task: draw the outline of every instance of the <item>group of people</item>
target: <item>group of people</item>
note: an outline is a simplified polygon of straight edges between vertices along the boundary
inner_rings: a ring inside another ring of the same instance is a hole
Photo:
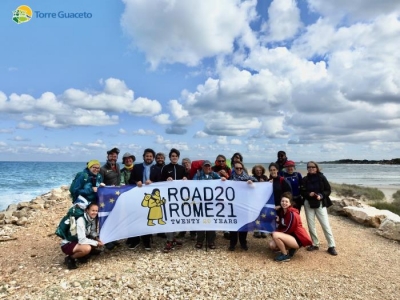
[[[179,165],[180,152],[176,149],[171,149],[168,156],[171,163],[165,164],[166,157],[164,153],[157,153],[152,149],[145,149],[143,153],[143,162],[136,164],[136,157],[129,153],[125,153],[122,158],[122,170],[117,162],[120,151],[117,147],[107,151],[107,161],[102,167],[98,160],[90,160],[83,171],[78,173],[71,185],[70,191],[74,204],[83,198],[88,202],[84,215],[77,220],[77,237],[73,240],[62,240],[61,245],[62,250],[66,255],[66,262],[69,269],[76,268],[76,260],[84,263],[90,255],[97,254],[100,247],[105,246],[110,251],[120,243],[116,241],[104,245],[98,238],[97,229],[98,200],[97,189],[101,186],[117,186],[135,184],[138,188],[156,182],[178,180],[221,180],[246,181],[249,185],[258,182],[271,182],[273,186],[273,194],[277,216],[277,228],[272,234],[272,239],[269,244],[270,248],[279,252],[275,259],[277,261],[289,261],[299,247],[305,247],[309,251],[319,250],[319,242],[316,230],[315,217],[319,221],[328,244],[328,254],[337,255],[335,244],[327,213],[327,209],[331,204],[329,197],[331,189],[326,177],[322,174],[317,163],[313,161],[307,162],[307,174],[304,178],[295,168],[295,163],[287,158],[285,151],[279,151],[277,155],[277,161],[269,164],[267,177],[265,168],[261,165],[255,165],[249,173],[243,163],[243,156],[239,153],[235,153],[230,160],[231,166],[225,156],[220,153],[216,158],[214,164],[207,160],[196,161],[192,163],[189,158],[184,158]],[[210,249],[215,249],[216,231],[198,231],[190,233],[191,238],[196,241],[195,248],[200,249],[205,245]],[[233,232],[224,232],[224,237],[230,240],[228,251],[234,251],[238,241],[242,250],[248,250],[247,237],[247,232]],[[170,232],[157,234],[167,239],[163,250],[166,254],[173,249],[181,247],[183,243],[176,237],[184,237],[186,232],[175,233]],[[128,238],[126,242],[129,248],[134,249],[142,242],[146,250],[151,250],[152,235]],[[303,205],[309,231],[309,235],[303,227],[300,216],[300,212]],[[259,238],[268,237],[265,232],[254,231],[254,237]]]

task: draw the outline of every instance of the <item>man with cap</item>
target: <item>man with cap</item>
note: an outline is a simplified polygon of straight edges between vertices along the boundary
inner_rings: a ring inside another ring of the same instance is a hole
[[[295,169],[295,162],[291,160],[287,160],[284,166],[285,170],[286,171],[282,172],[282,176],[290,183],[292,189],[293,201],[294,202],[293,207],[298,209],[299,213],[303,204],[304,206],[304,201],[301,195],[300,194],[300,187],[302,180],[302,176],[300,172],[296,172]]]
[[[212,171],[212,165],[210,161],[206,160],[202,163],[202,170],[201,170],[194,175],[193,180],[211,180],[220,179],[225,182],[226,178],[224,177],[221,178],[216,172]],[[203,245],[204,240],[205,238],[209,249],[214,249],[217,247],[215,246],[216,232],[214,231],[197,231],[197,242],[194,248],[201,249]]]
[[[276,165],[277,163],[279,167],[278,174],[278,175],[282,176],[282,171],[283,173],[284,166],[287,160],[287,157],[285,151],[280,150],[277,154],[277,158]]]
[[[135,158],[136,157],[128,152],[123,155],[122,162],[124,164],[124,168],[121,169],[121,180],[120,184],[123,185],[128,184],[129,182],[130,177],[134,167]]]
[[[118,156],[120,151],[118,148],[114,148],[108,151],[107,152],[107,160],[106,164],[103,165],[100,170],[100,174],[102,175],[104,184],[108,186],[119,186],[121,182],[121,174],[119,165],[117,162]]]

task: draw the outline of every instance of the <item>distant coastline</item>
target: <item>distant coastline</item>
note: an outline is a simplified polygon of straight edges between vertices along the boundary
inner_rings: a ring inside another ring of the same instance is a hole
[[[393,158],[395,159],[387,160],[362,160],[344,159],[332,161],[324,161],[318,163],[325,164],[375,164],[394,165],[400,165],[400,158]]]

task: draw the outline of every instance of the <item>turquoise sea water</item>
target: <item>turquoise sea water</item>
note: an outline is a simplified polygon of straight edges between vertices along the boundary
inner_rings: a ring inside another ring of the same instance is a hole
[[[49,191],[62,185],[69,185],[77,172],[82,171],[86,165],[84,162],[0,162],[0,211],[6,209],[9,204],[24,201],[29,201]],[[330,181],[338,183],[344,183],[361,185],[366,186],[400,186],[400,174],[399,170],[400,166],[384,165],[363,165],[327,164],[322,166],[322,171]],[[297,166],[298,171],[305,172],[306,168],[306,163],[298,163]],[[244,165],[250,172],[255,163],[248,163]],[[269,163],[261,163],[267,168]]]

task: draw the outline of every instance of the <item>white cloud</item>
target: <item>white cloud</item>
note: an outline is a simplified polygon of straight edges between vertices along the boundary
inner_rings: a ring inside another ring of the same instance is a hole
[[[21,129],[30,129],[34,127],[34,125],[29,123],[19,122],[21,123],[18,123],[16,128]]]
[[[125,129],[121,128],[117,131],[121,134],[126,134],[127,133]]]
[[[222,0],[216,1],[212,0],[192,1],[181,0],[169,1],[157,1],[123,0],[125,4],[125,9],[121,19],[121,24],[126,33],[133,39],[133,45],[144,52],[151,65],[155,68],[160,62],[171,63],[182,63],[191,66],[197,65],[203,58],[232,53],[235,41],[238,41],[246,46],[252,46],[256,40],[248,23],[256,18],[255,6],[257,1]],[[148,21],[150,17],[158,22]]]
[[[147,135],[153,135],[156,133],[152,130],[150,130],[138,129],[137,131],[133,131],[133,134],[136,135],[146,136]]]
[[[159,114],[161,115],[157,115],[152,118],[154,122],[156,122],[158,124],[163,125],[167,125],[172,123],[173,122],[169,119],[170,115],[168,114]]]
[[[22,141],[29,141],[29,139],[19,136],[15,136],[15,137],[11,139],[14,141],[19,141],[17,142]]]
[[[195,135],[194,134],[194,138],[205,138],[209,136],[209,135],[202,131],[197,131]]]
[[[289,39],[293,38],[302,26],[302,23],[300,17],[300,11],[295,0],[273,0],[268,10],[268,22],[262,26],[267,30],[268,34],[265,38],[266,41],[280,41]]]

